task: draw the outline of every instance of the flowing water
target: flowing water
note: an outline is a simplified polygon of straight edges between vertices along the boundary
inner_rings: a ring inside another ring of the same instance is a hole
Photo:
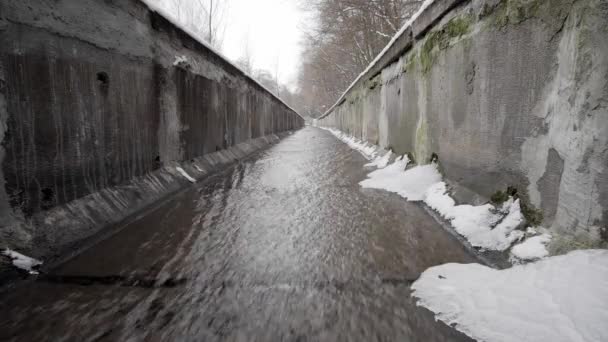
[[[358,182],[366,177],[365,158],[323,130],[307,127],[291,135],[269,149],[197,184],[129,224],[119,232],[45,275],[0,295],[0,340],[47,341],[114,341],[137,340],[214,341],[226,340],[255,341],[468,341],[466,337],[434,319],[432,313],[416,306],[410,295],[410,284],[428,267],[449,262],[474,262],[474,258],[418,205],[386,192],[359,188]]]

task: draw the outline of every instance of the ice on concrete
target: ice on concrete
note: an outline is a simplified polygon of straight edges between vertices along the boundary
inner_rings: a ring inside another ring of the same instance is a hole
[[[549,254],[547,247],[553,236],[547,233],[542,234],[530,237],[523,242],[514,246],[511,250],[511,257],[510,259],[512,263],[519,263],[536,260],[547,257]],[[528,229],[529,232],[532,233],[532,229]]]
[[[418,304],[434,312],[438,319],[479,341],[494,342],[544,341],[557,342],[591,342],[608,341],[608,250],[585,250],[572,252],[566,255],[550,257],[539,261],[502,270],[497,270],[477,264],[447,264],[427,269],[412,286],[414,297],[418,298]]]
[[[421,201],[425,199],[425,195],[428,188],[442,179],[436,164],[432,164],[417,166],[406,170],[409,160],[407,156],[398,157],[395,162],[382,169],[375,170],[368,175],[368,178],[358,183],[364,188],[369,188],[380,189],[396,193],[410,201]]]
[[[7,248],[1,253],[11,259],[13,265],[18,268],[26,271],[33,275],[40,273],[34,269],[43,264],[43,262],[33,258],[29,257],[17,252]]]
[[[338,130],[330,128],[322,128],[330,132],[340,140],[347,144],[351,148],[361,153],[366,159],[371,160],[377,157],[377,153],[378,147],[367,142],[362,141],[354,137],[344,133]]]
[[[511,198],[498,208],[488,204],[478,206],[466,205],[456,205],[454,200],[447,193],[447,185],[443,182],[438,182],[428,188],[425,198],[425,203],[450,222],[456,231],[470,242],[472,246],[484,249],[503,251],[507,249],[516,241],[524,237],[524,232],[516,229],[522,224],[524,219],[521,210],[519,200]]]
[[[196,179],[195,179],[188,174],[185,170],[180,167],[176,167],[176,170],[182,175],[189,181],[193,183],[197,182],[196,181]]]
[[[371,162],[364,165],[366,167],[375,167],[379,169],[385,168],[388,164],[392,155],[392,151],[389,150],[388,152],[381,156],[378,156],[371,161]]]

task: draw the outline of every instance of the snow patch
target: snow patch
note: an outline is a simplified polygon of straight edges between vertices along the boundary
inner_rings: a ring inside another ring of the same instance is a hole
[[[503,251],[509,248],[514,242],[524,237],[524,232],[517,229],[524,220],[521,210],[519,199],[510,198],[499,209],[490,204],[477,206],[467,205],[455,205],[455,201],[447,194],[447,185],[443,182],[439,182],[428,188],[425,198],[425,203],[450,222],[456,231],[470,242],[472,246],[484,249]]]
[[[189,181],[193,183],[196,183],[196,179],[195,179],[188,174],[185,170],[180,167],[176,167],[176,170]]]
[[[546,257],[550,254],[547,249],[547,246],[551,240],[552,236],[548,232],[540,235],[534,236],[527,239],[523,242],[519,244],[514,246],[511,250],[511,257],[510,259],[512,263],[519,263],[541,259]]]
[[[418,166],[405,170],[409,162],[409,158],[406,156],[398,157],[395,162],[384,168],[373,171],[368,175],[368,179],[364,180],[359,183],[363,188],[369,188],[380,189],[396,193],[410,201],[421,201],[425,199],[426,190],[434,184],[441,181],[441,175],[438,170],[436,164],[431,164]]]
[[[572,252],[566,255],[550,257],[537,262],[524,265],[517,265],[505,270],[497,270],[477,264],[447,264],[427,269],[412,286],[413,296],[419,299],[417,304],[435,312],[438,319],[477,340],[489,342],[512,342],[527,341],[576,342],[608,341],[608,265],[608,250],[585,250]]]
[[[390,159],[392,155],[392,151],[389,150],[389,151],[382,156],[378,156],[369,163],[368,163],[363,166],[368,167],[375,167],[381,169],[386,167],[390,161]]]
[[[35,268],[43,264],[43,262],[33,258],[29,257],[17,252],[7,248],[1,253],[11,259],[13,265],[18,268],[26,271],[30,274],[35,275],[40,274]]]

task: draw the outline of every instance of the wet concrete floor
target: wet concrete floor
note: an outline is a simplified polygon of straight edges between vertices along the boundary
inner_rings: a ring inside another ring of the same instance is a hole
[[[326,131],[307,126],[269,149],[199,183],[53,271],[0,296],[0,340],[33,341],[356,341],[469,341],[466,337],[440,322],[436,322],[430,312],[416,306],[410,295],[410,284],[428,267],[448,262],[474,262],[474,258],[419,206],[387,192],[360,188],[358,182],[366,177],[365,159]]]

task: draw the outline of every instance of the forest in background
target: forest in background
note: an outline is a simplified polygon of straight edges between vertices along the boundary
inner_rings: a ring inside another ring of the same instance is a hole
[[[297,2],[298,7],[307,15],[307,21],[300,24],[303,34],[301,61],[295,86],[288,86],[280,82],[278,66],[275,71],[254,68],[254,55],[248,41],[244,41],[241,55],[235,62],[238,66],[303,115],[314,118],[318,117],[331,107],[355,79],[374,59],[390,41],[408,19],[416,12],[423,1],[419,0],[284,0]],[[230,0],[152,0],[175,16],[177,20],[204,39],[216,49],[221,51],[226,30],[232,4]]]
[[[417,10],[423,2],[416,0],[303,0],[300,5],[311,13],[316,22],[310,27],[305,28],[305,39],[301,67],[299,71],[297,92],[292,99],[287,99],[301,114],[312,117],[317,117],[329,109],[356,78],[374,59],[390,41],[403,25]]]

